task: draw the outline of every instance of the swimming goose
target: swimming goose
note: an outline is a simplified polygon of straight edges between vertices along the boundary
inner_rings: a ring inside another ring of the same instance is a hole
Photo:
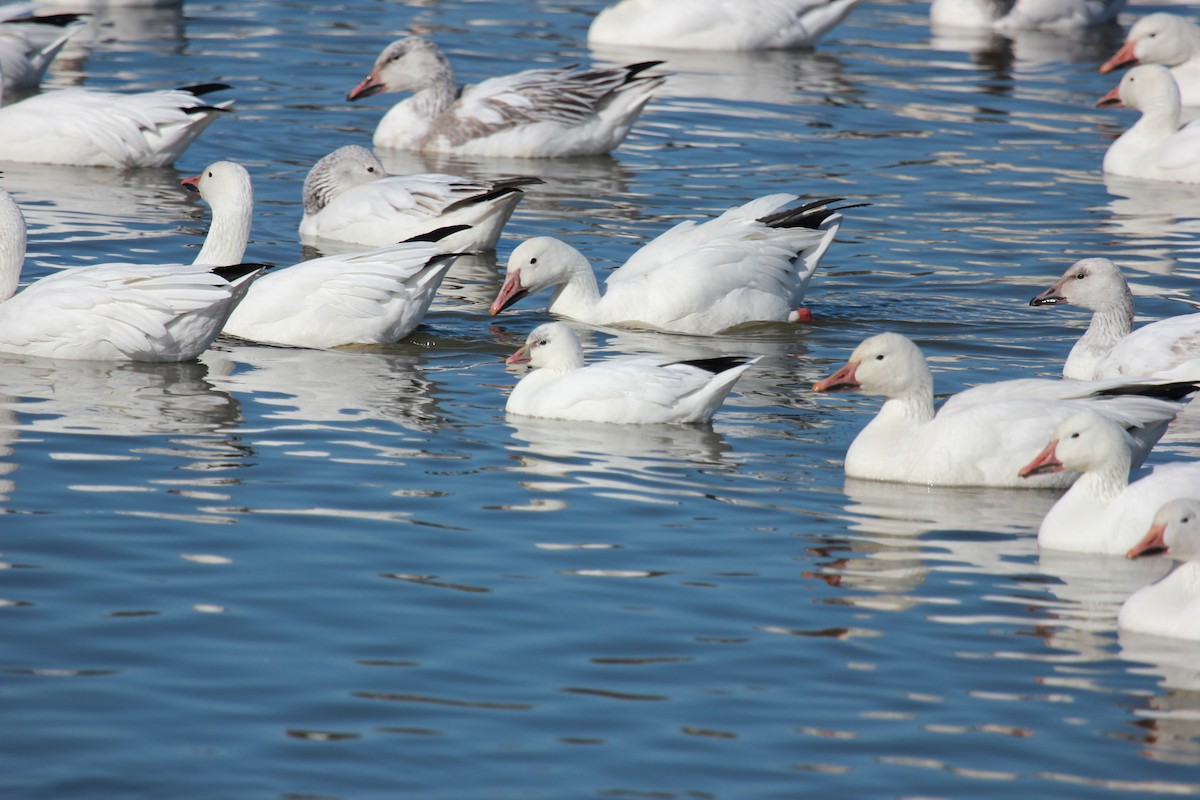
[[[410,36],[386,46],[370,72],[346,97],[351,101],[382,92],[412,91],[413,95],[392,107],[378,124],[373,139],[375,147],[489,157],[549,157],[605,154],[620,144],[656,88],[666,79],[663,75],[642,73],[662,62],[650,61],[621,67],[580,70],[571,67],[528,70],[483,81],[459,90],[448,61],[434,43],[420,36]]]
[[[1068,417],[1058,426],[1047,444],[1020,472],[1023,477],[1083,473],[1047,513],[1039,527],[1038,542],[1042,547],[1092,553],[1123,554],[1136,544],[1149,525],[1154,514],[1162,504],[1172,499],[1200,489],[1200,462],[1181,462],[1162,465],[1130,484],[1130,473],[1137,445],[1120,425],[1098,413],[1085,411]]]
[[[431,241],[460,231],[456,227],[425,234],[430,241],[409,241],[359,253],[323,257],[270,271],[260,279],[262,289],[251,288],[225,325],[224,333],[249,341],[307,348],[324,349],[353,344],[387,344],[407,336],[423,319],[442,280],[457,256]],[[241,259],[248,241],[253,212],[253,196],[250,175],[241,165],[227,161],[213,163],[197,176],[183,180],[185,187],[198,193],[212,207],[213,223],[196,263],[220,264]]]
[[[1184,562],[1162,579],[1133,593],[1121,607],[1118,617],[1118,626],[1123,629],[1161,636],[1200,641],[1200,500],[1193,491],[1163,505],[1158,511],[1144,537],[1127,554],[1130,559],[1160,553]]]
[[[56,28],[58,35],[49,42],[41,42],[25,33],[27,26],[11,22],[0,24],[0,80],[4,91],[36,89],[40,84],[48,68],[70,38],[85,27],[80,24]]]
[[[620,0],[599,13],[588,28],[588,43],[594,45],[627,46],[678,49],[737,51],[810,48],[826,33],[844,19],[860,0],[691,0]]]
[[[1102,25],[1112,21],[1125,5],[1125,0],[1014,0],[932,0],[930,7],[930,21],[936,27],[986,27],[1001,31],[1040,30],[1066,31]]]
[[[447,174],[388,175],[382,163],[371,151],[355,144],[339,148],[318,161],[308,173],[303,190],[304,213],[298,231],[305,240],[334,240],[372,246],[390,244],[452,225],[467,225],[468,229],[442,242],[442,247],[457,252],[480,252],[494,249],[503,228],[523,195],[520,187],[543,182],[539,178],[526,177],[492,180],[478,180]]]
[[[582,348],[573,330],[561,322],[552,322],[535,327],[521,348],[505,360],[511,364],[529,363],[532,369],[514,388],[505,404],[507,413],[529,416],[578,421],[633,424],[672,423],[708,423],[740,377],[758,358],[729,357],[667,363],[647,358],[605,360],[585,366]]]
[[[232,106],[233,100],[207,106],[200,98],[204,94],[229,87],[223,84],[207,84],[172,90],[131,93],[122,93],[76,88],[46,92],[0,108],[0,161],[124,168],[170,166],[218,115]]]
[[[1133,67],[1124,75],[1118,85],[1097,102],[1098,106],[1120,107],[1124,106],[1140,110],[1142,116],[1109,147],[1103,159],[1103,171],[1110,174],[1136,178],[1182,183],[1200,183],[1200,125],[1188,125],[1181,128],[1181,104],[1179,87],[1166,67],[1154,63]]]
[[[585,257],[569,245],[550,237],[537,237],[520,244],[509,256],[505,281],[490,309],[493,316],[527,295],[554,286],[549,312],[593,325],[626,325],[679,333],[710,334],[755,321],[786,321],[804,317],[799,307],[815,269],[838,231],[842,217],[827,198],[788,208],[798,197],[788,194],[774,194],[734,207],[713,220],[681,222],[636,251],[623,266],[609,273],[602,296],[593,269]]]
[[[1130,29],[1123,46],[1098,69],[1102,73],[1140,64],[1160,64],[1168,67],[1180,91],[1181,103],[1185,106],[1200,106],[1200,27],[1187,18],[1176,14],[1161,12],[1147,15],[1138,20]]]
[[[857,435],[845,455],[845,473],[849,477],[944,486],[990,486],[1064,488],[1074,481],[1075,475],[1061,472],[1025,479],[1017,471],[1048,440],[1059,422],[1081,410],[1092,408],[1130,428],[1139,445],[1136,459],[1139,464],[1181,407],[1174,401],[1119,393],[1120,389],[1108,387],[1105,394],[1093,395],[1088,386],[1078,387],[1078,395],[1069,399],[1061,381],[1041,381],[1044,390],[1031,389],[1025,381],[988,384],[955,394],[936,411],[933,400],[933,380],[924,355],[912,341],[897,333],[884,333],[866,339],[854,351],[846,365],[812,387],[817,392],[848,390],[885,396],[886,400],[874,419]],[[1175,398],[1191,390],[1190,386],[1169,385],[1162,390],[1165,396]]]
[[[216,270],[179,264],[145,265],[114,263],[64,269],[33,282],[17,293],[18,280],[25,257],[26,234],[24,218],[9,193],[0,192],[0,351],[53,358],[116,361],[176,362],[194,359],[216,338],[231,311],[261,271],[255,266]]]
[[[1068,379],[1083,380],[1137,377],[1153,377],[1179,379],[1200,379],[1200,313],[1170,317],[1133,330],[1134,307],[1132,294],[1118,267],[1107,258],[1085,258],[1074,263],[1055,284],[1030,300],[1030,306],[1052,306],[1070,304],[1094,311],[1089,327],[1072,348],[1063,368],[1063,376]]]

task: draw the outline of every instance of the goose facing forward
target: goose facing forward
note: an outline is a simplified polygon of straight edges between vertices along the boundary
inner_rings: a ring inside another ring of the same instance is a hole
[[[15,294],[25,255],[26,235],[24,219],[17,204],[5,190],[0,192],[0,351],[51,358],[115,361],[177,362],[195,359],[218,335],[227,318],[261,271],[256,265],[219,270],[179,264],[145,265],[117,263],[68,268],[39,279]]]
[[[912,341],[897,333],[884,333],[863,340],[843,367],[812,387],[819,392],[846,390],[884,396],[886,400],[873,420],[856,437],[846,453],[844,467],[848,477],[943,486],[975,486],[1064,488],[1074,481],[1076,475],[1062,472],[1023,478],[1017,472],[1052,435],[1057,424],[1078,411],[1093,408],[1130,428],[1138,439],[1138,464],[1181,408],[1171,400],[1120,394],[1120,388],[1104,387],[1108,394],[1093,396],[1090,386],[1078,387],[1076,397],[1069,394],[1075,388],[1058,381],[1017,381],[986,384],[960,392],[935,409],[933,397],[933,378],[923,354]],[[1175,399],[1193,388],[1170,385],[1161,391]]]
[[[466,225],[468,229],[442,242],[442,247],[458,252],[480,252],[494,249],[504,226],[524,194],[521,187],[543,182],[530,176],[493,180],[478,180],[447,174],[388,175],[380,160],[363,146],[349,145],[336,150],[317,161],[306,178],[303,191],[304,213],[298,231],[306,240],[333,240],[373,246],[395,243],[447,226]]]
[[[383,50],[369,74],[346,95],[351,102],[381,92],[410,91],[414,94],[392,107],[379,122],[372,141],[379,148],[490,157],[555,157],[605,154],[620,144],[657,87],[666,79],[664,75],[644,73],[661,62],[646,62],[619,67],[577,70],[573,67],[533,69],[489,79],[459,90],[448,60],[432,41],[415,35],[394,42]]]
[[[592,45],[602,45],[724,51],[744,51],[774,49],[808,49],[841,21],[860,0],[688,0],[621,0],[599,12],[589,27],[588,42]]]
[[[633,424],[675,423],[708,423],[740,377],[757,359],[734,357],[665,363],[648,358],[612,359],[585,365],[583,351],[574,331],[561,322],[551,322],[534,328],[521,348],[505,360],[511,364],[529,363],[533,369],[515,386],[506,403],[506,413],[575,421]]]
[[[1086,258],[1073,263],[1055,284],[1030,300],[1030,306],[1074,305],[1093,311],[1089,327],[1073,346],[1063,367],[1063,376],[1068,379],[1085,380],[1138,377],[1154,377],[1178,379],[1200,379],[1200,313],[1170,317],[1133,330],[1134,310],[1133,296],[1117,265],[1105,258]]]
[[[1135,67],[1127,72],[1116,87],[1097,101],[1099,107],[1128,107],[1142,111],[1139,119],[1108,147],[1103,160],[1103,171],[1110,174],[1141,179],[1181,183],[1200,183],[1200,125],[1189,125],[1181,128],[1181,98],[1178,85],[1167,68],[1156,64],[1146,64]]]
[[[1133,593],[1121,607],[1118,617],[1118,626],[1123,629],[1160,636],[1200,641],[1200,501],[1196,490],[1162,505],[1144,536],[1126,555],[1131,558],[1162,554],[1184,562],[1162,579]]]
[[[683,221],[639,249],[624,265],[608,274],[603,295],[588,259],[572,247],[548,236],[531,239],[516,247],[509,257],[505,281],[490,309],[494,316],[525,296],[554,286],[549,312],[593,325],[624,325],[687,334],[712,334],[751,322],[795,320],[802,317],[800,306],[812,275],[838,231],[843,216],[829,205],[837,200],[821,199],[790,208],[796,195],[780,194],[766,196],[729,210],[711,221]]]

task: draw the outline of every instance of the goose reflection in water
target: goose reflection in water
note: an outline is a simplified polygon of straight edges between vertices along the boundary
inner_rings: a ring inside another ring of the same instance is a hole
[[[1139,699],[1131,710],[1135,731],[1133,737],[1145,743],[1142,753],[1148,759],[1165,762],[1200,765],[1200,643],[1174,639],[1168,639],[1121,630],[1119,634],[1120,658],[1129,663],[1128,672],[1157,678],[1158,692]]]

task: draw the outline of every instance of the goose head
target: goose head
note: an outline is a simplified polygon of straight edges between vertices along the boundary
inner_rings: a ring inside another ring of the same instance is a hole
[[[319,211],[338,196],[350,189],[388,176],[384,166],[370,150],[358,145],[349,145],[337,149],[320,159],[309,172],[304,182],[303,199],[305,213],[313,214]]]
[[[1146,112],[1172,112],[1178,115],[1181,104],[1181,99],[1178,85],[1168,69],[1158,64],[1144,64],[1133,68],[1124,75],[1118,85],[1097,101],[1096,105],[1100,107],[1127,107]]]
[[[551,237],[535,237],[524,242],[512,251],[507,264],[505,280],[489,311],[493,315],[498,314],[525,296],[550,287],[567,283],[576,272],[582,270],[590,272],[590,266],[586,260],[575,248]]]
[[[186,190],[199,194],[212,207],[249,203],[253,203],[253,191],[249,173],[241,165],[227,161],[220,161],[212,164],[199,174],[180,180]]]
[[[1056,428],[1054,437],[1033,460],[1019,470],[1021,478],[1064,471],[1077,472],[1087,472],[1123,460],[1127,475],[1131,441],[1127,433],[1116,423],[1093,411],[1083,411],[1070,416]]]
[[[574,331],[562,322],[551,322],[538,326],[527,337],[525,344],[505,360],[508,364],[528,364],[535,369],[548,369],[554,371],[569,371],[583,366],[583,354],[582,347]]]
[[[1068,304],[1095,311],[1103,311],[1112,308],[1123,308],[1132,304],[1132,297],[1128,286],[1118,267],[1107,258],[1086,258],[1073,263],[1055,284],[1030,300],[1030,306],[1048,306]]]
[[[1127,557],[1132,559],[1141,556],[1163,553],[1180,560],[1190,560],[1200,556],[1200,499],[1179,498],[1162,505],[1155,515],[1149,529],[1142,539],[1127,552]]]
[[[199,194],[210,206],[212,213],[212,224],[203,246],[194,263],[226,266],[240,263],[248,245],[253,216],[253,190],[250,175],[241,165],[227,161],[211,163],[201,174],[181,180],[181,184],[188,190]]]
[[[856,347],[845,365],[828,377],[813,385],[814,391],[822,392],[839,391],[855,391],[892,398],[916,392],[932,394],[932,377],[923,353],[912,341],[902,335],[894,333],[883,333],[866,339]]]
[[[432,41],[420,36],[409,36],[389,44],[380,54],[368,75],[347,94],[347,100],[352,101],[384,92],[418,91],[435,81],[452,75],[451,68],[446,58]]]
[[[1163,12],[1148,15],[1138,20],[1130,29],[1125,42],[1121,48],[1099,68],[1099,72],[1106,73],[1128,66],[1150,63],[1174,66],[1187,61],[1193,54],[1193,38],[1199,31],[1195,32],[1191,22],[1177,15]]]

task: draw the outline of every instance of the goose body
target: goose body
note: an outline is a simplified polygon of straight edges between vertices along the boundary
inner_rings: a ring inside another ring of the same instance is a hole
[[[620,0],[599,12],[589,27],[588,40],[591,45],[628,46],[679,49],[733,51],[810,48],[843,19],[860,0]]]
[[[1103,172],[1133,178],[1181,183],[1200,183],[1200,124],[1191,124],[1181,127],[1181,99],[1179,87],[1166,67],[1155,64],[1145,64],[1133,68],[1126,73],[1116,87],[1098,101],[1099,106],[1125,106],[1142,111],[1140,118],[1107,148],[1103,161]]]
[[[1170,317],[1133,330],[1134,310],[1132,294],[1118,267],[1107,258],[1087,258],[1075,262],[1055,284],[1032,299],[1029,304],[1036,306],[1074,305],[1091,310],[1093,314],[1089,327],[1072,348],[1063,368],[1063,377],[1079,380],[1095,380],[1136,377],[1153,377],[1177,379],[1200,379],[1200,313]]]
[[[132,93],[122,93],[75,88],[42,93],[0,108],[0,161],[124,168],[170,166],[219,114],[232,106],[232,100],[207,106],[200,95],[225,86],[219,83],[173,90]]]
[[[252,287],[224,326],[224,333],[250,341],[280,345],[322,349],[354,344],[390,344],[409,334],[423,319],[443,278],[457,256],[447,255],[441,246],[428,242],[404,242],[360,253],[324,257],[277,269],[263,276],[266,288],[256,291]],[[228,161],[211,164],[199,175],[184,180],[184,185],[200,194],[213,209],[213,224],[196,262],[220,264],[241,258],[247,245],[253,213],[253,197],[250,177],[242,166]]]
[[[1121,48],[1098,69],[1103,73],[1141,64],[1158,64],[1168,67],[1179,89],[1182,106],[1200,106],[1200,27],[1184,16],[1163,12],[1143,16],[1131,27]]]
[[[25,32],[28,26],[10,22],[0,24],[0,82],[4,91],[37,89],[50,65],[71,37],[84,27],[77,24],[67,28],[55,27],[57,34],[50,42],[43,42]]]
[[[1160,636],[1200,642],[1200,502],[1194,490],[1164,504],[1159,508],[1143,538],[1129,550],[1128,557],[1135,558],[1159,552],[1183,562],[1162,579],[1133,593],[1120,608],[1117,625],[1122,629]]]
[[[957,394],[935,410],[933,399],[933,379],[923,354],[909,339],[893,332],[870,337],[856,348],[846,365],[812,387],[817,391],[853,390],[888,398],[874,419],[857,435],[847,451],[844,468],[848,477],[928,485],[1063,488],[1074,482],[1074,474],[1058,473],[1022,478],[1017,472],[1047,441],[1061,420],[1090,407],[1132,429],[1138,438],[1139,464],[1181,407],[1171,400],[1122,394],[1068,398],[1054,395],[1060,389],[1033,391],[1023,382],[991,384]]]
[[[206,266],[113,264],[93,265],[66,269],[35,281],[14,295],[25,254],[25,224],[19,209],[9,194],[0,189],[0,298],[0,351],[51,358],[115,361],[177,362],[194,359],[214,341],[235,305],[243,298],[259,270],[226,270],[229,279]]]
[[[520,244],[509,256],[505,281],[490,310],[495,315],[526,295],[553,287],[549,312],[593,325],[622,325],[693,334],[710,334],[752,322],[794,320],[814,271],[839,230],[842,216],[823,199],[789,209],[796,195],[778,194],[766,196],[729,210],[717,218],[703,222],[684,221],[638,250],[624,265],[608,274],[602,295],[590,263],[576,249],[554,238],[538,237]]]
[[[1097,413],[1086,411],[1071,416],[1062,422],[1042,450],[1021,471],[1026,476],[1071,473],[1083,473],[1047,513],[1039,527],[1038,540],[1040,546],[1056,549],[1095,553],[1124,554],[1134,545],[1146,530],[1159,507],[1169,500],[1200,488],[1200,462],[1183,462],[1160,465],[1131,484],[1130,477],[1135,445],[1122,426]]]
[[[337,149],[317,162],[307,176],[304,186],[304,214],[298,230],[305,240],[332,240],[377,246],[403,241],[447,226],[466,225],[467,229],[444,240],[441,246],[457,252],[479,252],[494,249],[504,226],[523,195],[521,186],[542,182],[535,178],[516,178],[504,180],[478,180],[447,174],[388,175],[379,159],[363,146],[351,145]]]
[[[506,413],[574,421],[634,424],[709,422],[740,376],[758,359],[724,358],[666,363],[647,358],[615,359],[585,365],[582,349],[574,332],[562,322],[545,323],[530,333],[524,346],[506,360],[510,363],[529,363],[533,369],[515,386],[506,403]]]
[[[648,62],[621,67],[580,70],[570,67],[528,70],[483,81],[459,90],[448,60],[430,40],[415,35],[394,42],[382,51],[370,73],[346,97],[351,101],[380,92],[413,91],[412,95],[391,108],[377,125],[372,142],[379,148],[489,157],[555,157],[605,154],[619,145],[664,77],[642,73],[660,62]]]

